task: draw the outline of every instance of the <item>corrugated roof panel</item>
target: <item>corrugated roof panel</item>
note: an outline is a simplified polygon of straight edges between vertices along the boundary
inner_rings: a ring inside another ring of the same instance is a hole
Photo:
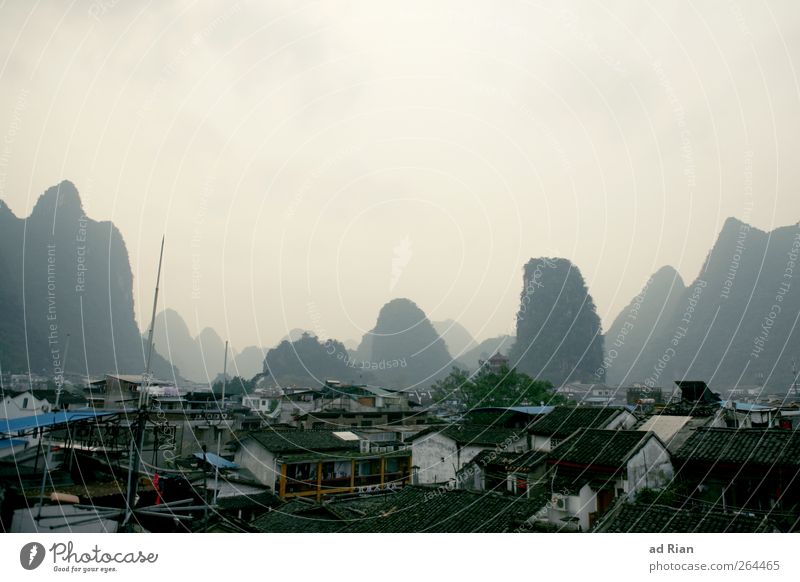
[[[0,434],[12,434],[36,428],[44,428],[62,424],[66,424],[83,420],[94,419],[111,415],[116,414],[116,412],[85,410],[87,411],[62,411],[12,419],[0,419]]]

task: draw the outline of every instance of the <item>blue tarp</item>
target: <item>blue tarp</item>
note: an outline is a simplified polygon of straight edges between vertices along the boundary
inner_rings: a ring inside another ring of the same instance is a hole
[[[10,419],[0,419],[0,434],[11,435],[38,428],[49,427],[90,419],[95,419],[115,414],[115,412],[84,410],[82,411],[61,411],[53,413],[46,413],[33,416]]]
[[[197,458],[202,460],[205,457],[206,462],[215,467],[222,469],[234,469],[239,468],[237,464],[227,460],[213,453],[197,452],[193,455]]]

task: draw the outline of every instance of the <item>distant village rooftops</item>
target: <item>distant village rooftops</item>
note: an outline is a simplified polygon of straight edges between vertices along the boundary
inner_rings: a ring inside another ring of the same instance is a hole
[[[752,533],[773,531],[773,527],[764,518],[740,513],[723,512],[716,510],[706,510],[687,507],[679,508],[659,505],[622,503],[617,509],[612,509],[593,531],[604,533]]]

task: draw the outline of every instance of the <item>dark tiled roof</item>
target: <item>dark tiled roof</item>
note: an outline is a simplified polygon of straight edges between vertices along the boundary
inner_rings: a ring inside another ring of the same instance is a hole
[[[265,492],[249,495],[240,495],[224,497],[220,497],[217,501],[219,508],[223,510],[234,510],[252,508],[268,508],[281,504],[281,500],[272,492],[266,491]]]
[[[720,407],[719,403],[708,404],[701,402],[691,402],[681,401],[668,404],[658,413],[662,415],[673,416],[711,417],[716,414]]]
[[[525,438],[525,432],[512,429],[480,425],[463,424],[457,425],[454,424],[443,427],[432,427],[415,435],[413,438],[415,440],[431,433],[440,433],[460,444],[465,445],[474,445],[478,446],[482,445],[495,446],[509,444],[521,438]]]
[[[536,451],[527,451],[522,453],[514,452],[499,452],[495,450],[484,450],[474,457],[472,461],[481,467],[496,466],[500,466],[507,470],[530,470],[546,460],[547,453]]]
[[[341,530],[344,525],[340,518],[325,507],[312,502],[300,500],[295,500],[273,509],[252,522],[252,527],[261,533],[333,533]]]
[[[607,518],[599,523],[596,531],[615,533],[752,533],[773,530],[770,526],[760,518],[739,514],[705,511],[687,508],[678,508],[658,505],[636,504],[624,503],[618,511],[612,511]]]
[[[621,468],[645,440],[652,437],[651,433],[639,431],[588,429],[580,429],[575,434],[555,448],[549,455],[550,461],[554,463],[562,462],[586,465],[595,465],[614,468]]]
[[[605,428],[617,415],[621,414],[621,409],[608,407],[572,407],[558,406],[551,412],[531,425],[530,432],[534,434],[561,438],[565,438],[580,428]]]
[[[267,450],[274,453],[298,453],[358,449],[358,441],[345,441],[336,436],[333,431],[299,430],[267,430],[248,433],[246,438],[250,438],[262,445]]]
[[[739,429],[717,428],[698,428],[675,454],[676,459],[685,461],[714,462],[764,465],[768,467],[779,466],[800,466],[800,432],[780,429]]]
[[[352,523],[345,531],[367,533],[405,533],[415,532],[466,533],[476,532],[493,533],[527,531],[525,522],[539,511],[550,500],[550,493],[543,487],[532,490],[530,498],[487,492],[479,492],[426,487],[408,486],[387,501],[373,515]]]
[[[360,520],[376,514],[387,503],[387,499],[396,496],[394,492],[354,497],[338,497],[319,505],[311,500],[301,499],[288,502],[253,521],[252,527],[260,532],[289,533],[320,533],[337,532]]]

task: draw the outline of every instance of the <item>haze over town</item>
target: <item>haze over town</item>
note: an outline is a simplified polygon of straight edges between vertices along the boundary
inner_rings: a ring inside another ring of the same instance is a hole
[[[137,323],[147,327],[161,233],[167,233],[162,305],[179,311],[194,334],[209,325],[238,346],[272,346],[292,328],[308,328],[325,337],[356,341],[374,325],[379,308],[394,297],[409,297],[433,320],[456,319],[479,340],[513,331],[524,265],[530,257],[560,256],[579,266],[606,328],[658,268],[670,264],[691,282],[729,215],[768,232],[800,218],[800,169],[793,159],[799,148],[798,83],[790,56],[800,53],[800,37],[792,3],[652,6],[635,4],[616,10],[581,1],[550,8],[461,1],[445,3],[304,2],[238,3],[212,8],[185,2],[147,7],[124,3],[9,5],[0,24],[0,74],[5,89],[0,96],[0,198],[20,217],[27,217],[41,192],[67,178],[77,186],[87,216],[113,222],[122,232],[132,262]]]

